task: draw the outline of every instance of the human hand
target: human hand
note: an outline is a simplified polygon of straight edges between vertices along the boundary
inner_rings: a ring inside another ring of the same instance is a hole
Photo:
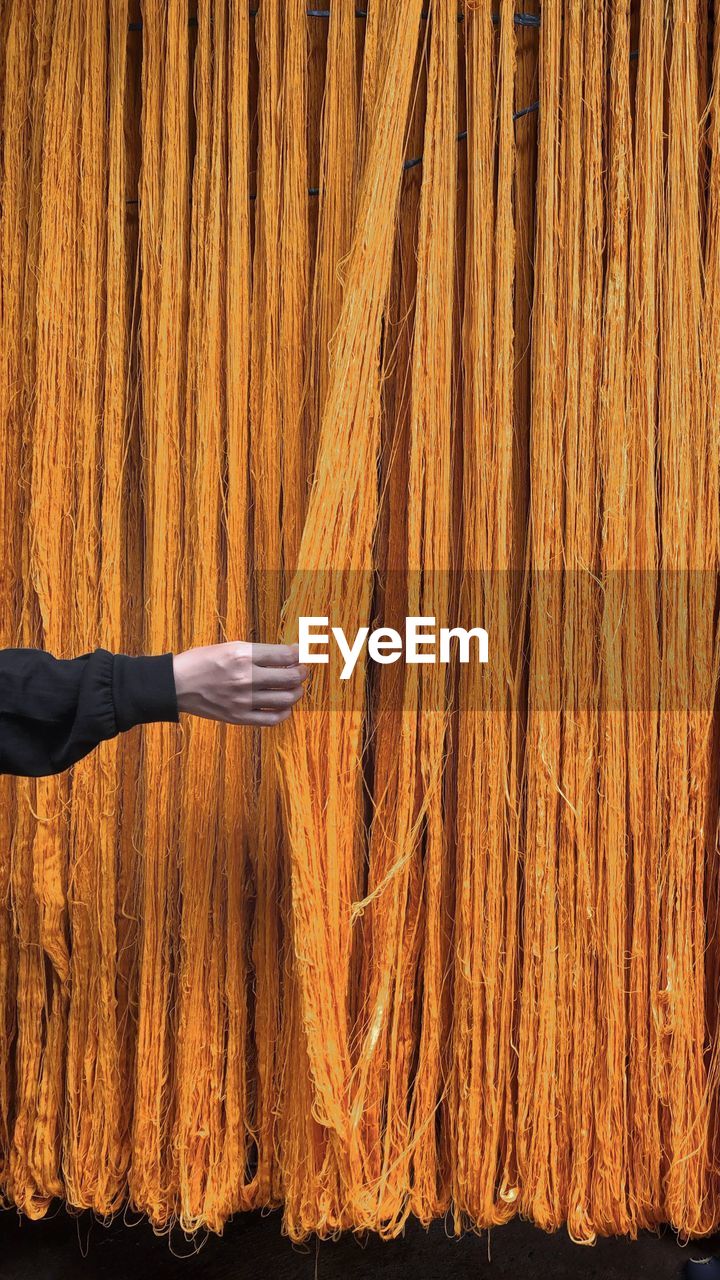
[[[303,684],[309,670],[298,662],[299,645],[257,644],[241,641],[234,641],[189,649],[173,656],[173,668],[179,711],[228,723],[264,726],[277,724],[288,718],[305,690]]]

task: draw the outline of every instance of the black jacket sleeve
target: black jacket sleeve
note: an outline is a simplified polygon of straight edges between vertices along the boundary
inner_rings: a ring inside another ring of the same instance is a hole
[[[63,771],[91,751],[99,742],[142,723],[179,720],[172,652],[154,656],[132,656],[112,653],[101,648],[71,659],[59,659],[44,650],[28,648],[0,649],[0,773],[41,777]]]

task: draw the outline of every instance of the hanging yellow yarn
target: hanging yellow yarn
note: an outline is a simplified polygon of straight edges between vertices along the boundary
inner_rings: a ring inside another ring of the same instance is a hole
[[[260,733],[203,720],[149,725],[102,744],[64,776],[0,780],[0,1198],[39,1218],[55,1198],[108,1215],[130,1202],[157,1226],[220,1231],[232,1212],[280,1204],[292,1239],[355,1228],[395,1236],[408,1218],[450,1215],[455,1231],[504,1223],[518,1211],[581,1242],[669,1223],[687,1237],[720,1227],[720,899],[717,584],[720,561],[720,25],[710,0],[526,1],[419,1],[331,0],[327,15],[281,0],[8,0],[0,20],[0,624],[4,646],[33,645],[67,657],[96,647],[151,654],[229,639],[296,639],[299,616],[326,615],[347,633],[420,615],[489,632],[489,665],[377,666],[363,655],[347,682],[331,657],[288,722]]]

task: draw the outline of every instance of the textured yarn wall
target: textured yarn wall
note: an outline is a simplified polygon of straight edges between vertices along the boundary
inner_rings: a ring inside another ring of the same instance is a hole
[[[333,662],[314,670],[308,694],[287,724],[259,733],[195,718],[139,728],[103,744],[67,773],[37,780],[0,777],[0,1198],[39,1218],[56,1197],[107,1216],[130,1202],[156,1225],[219,1230],[234,1211],[279,1204],[292,1237],[352,1228],[397,1234],[409,1214],[483,1228],[522,1214],[583,1241],[669,1222],[686,1236],[720,1226],[720,1054],[718,600],[720,557],[720,31],[711,0],[529,0],[521,13],[507,0],[331,0],[325,10],[286,0],[2,0],[0,7],[0,642],[71,656],[96,648],[152,654],[230,639],[296,639],[299,615],[325,615],[348,631],[420,615],[489,632],[489,664],[360,664],[344,683]]]

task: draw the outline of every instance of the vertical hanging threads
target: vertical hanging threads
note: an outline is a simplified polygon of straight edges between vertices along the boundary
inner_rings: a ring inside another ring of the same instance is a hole
[[[411,1213],[426,1223],[449,1210],[455,1231],[502,1224],[519,1211],[582,1242],[669,1222],[688,1238],[717,1228],[718,1032],[718,562],[718,26],[713,5],[640,0],[528,3],[521,17],[509,0],[363,5],[156,1],[8,0],[0,20],[0,380],[2,624],[5,646],[158,653],[225,640],[296,640],[297,614],[329,614],[330,626],[403,626],[407,613],[489,630],[488,666],[359,663],[342,683],[334,652],[288,723],[262,732],[200,719],[147,726],[106,742],[60,777],[0,780],[0,1196],[37,1218],[56,1196],[106,1215],[131,1202],[160,1229],[219,1230],[234,1211],[280,1204],[292,1239],[356,1228],[396,1237]]]
[[[186,16],[181,5],[168,7],[149,0],[143,7],[143,95],[140,242],[141,270],[149,304],[141,322],[146,566],[144,588],[146,652],[179,650],[182,602],[180,598],[183,516],[180,460],[185,399],[189,233],[189,54]],[[133,1150],[130,1183],[135,1199],[151,1214],[163,1217],[172,1211],[178,1170],[168,1140],[172,1122],[176,1024],[176,972],[178,927],[178,805],[180,736],[169,724],[152,725],[143,740],[142,904]]]

